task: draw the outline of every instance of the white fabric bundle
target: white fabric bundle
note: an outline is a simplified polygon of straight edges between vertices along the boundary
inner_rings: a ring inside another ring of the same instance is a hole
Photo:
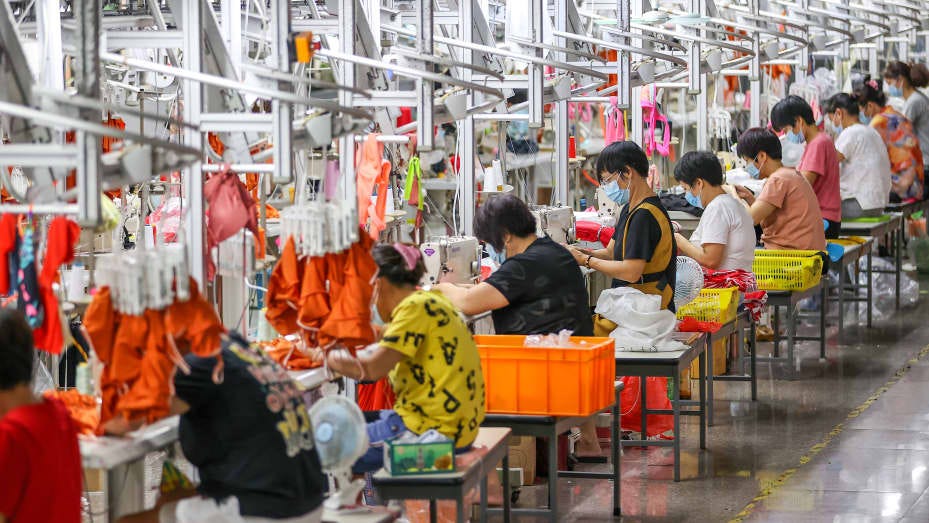
[[[617,328],[609,334],[615,341],[615,348],[619,351],[650,352],[667,352],[687,349],[686,345],[673,339],[672,334],[676,331],[677,322],[675,314],[668,310],[661,310],[661,296],[649,295],[629,286],[604,290],[599,297],[595,311],[603,317],[617,324]]]

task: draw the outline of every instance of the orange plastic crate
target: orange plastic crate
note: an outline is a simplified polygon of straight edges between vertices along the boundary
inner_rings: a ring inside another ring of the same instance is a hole
[[[490,413],[565,416],[587,416],[606,408],[615,402],[615,346],[613,338],[587,337],[572,337],[571,342],[586,346],[559,348],[524,346],[525,335],[476,335],[475,339],[480,355],[486,387],[486,411]]]

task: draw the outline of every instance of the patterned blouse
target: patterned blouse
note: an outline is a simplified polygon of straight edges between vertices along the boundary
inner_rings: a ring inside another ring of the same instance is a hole
[[[918,139],[911,123],[906,117],[888,105],[881,113],[873,117],[870,124],[881,136],[887,148],[890,161],[893,185],[893,191],[902,199],[908,199],[913,198],[922,199],[924,174],[923,158]]]

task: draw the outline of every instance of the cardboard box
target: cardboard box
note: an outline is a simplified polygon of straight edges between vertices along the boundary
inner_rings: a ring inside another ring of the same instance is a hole
[[[523,485],[533,485],[536,474],[536,438],[529,436],[522,436],[518,437],[511,437],[509,451],[509,467],[511,471],[518,469],[522,470]]]

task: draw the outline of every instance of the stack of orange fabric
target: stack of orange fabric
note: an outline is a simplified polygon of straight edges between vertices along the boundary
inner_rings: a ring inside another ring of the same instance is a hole
[[[99,423],[100,417],[97,407],[96,399],[93,396],[82,394],[75,389],[63,391],[48,390],[42,395],[47,398],[54,398],[62,402],[68,410],[72,419],[75,423],[79,434],[89,435],[93,435]]]
[[[94,350],[104,365],[101,381],[102,402],[98,432],[104,424],[118,415],[130,421],[141,419],[150,423],[168,415],[170,398],[173,393],[173,378],[177,365],[186,370],[182,355],[191,352],[203,357],[218,355],[221,348],[221,336],[225,331],[211,304],[199,294],[195,283],[192,279],[190,300],[174,303],[163,311],[147,310],[141,315],[125,315],[116,310],[111,300],[109,288],[105,287],[98,291],[85,313],[84,322]],[[222,371],[221,360],[217,360],[217,372]]]
[[[266,354],[276,361],[282,366],[288,370],[305,370],[320,367],[322,364],[313,361],[309,355],[302,351],[292,342],[283,338],[279,338],[270,342],[262,343],[262,348]]]

